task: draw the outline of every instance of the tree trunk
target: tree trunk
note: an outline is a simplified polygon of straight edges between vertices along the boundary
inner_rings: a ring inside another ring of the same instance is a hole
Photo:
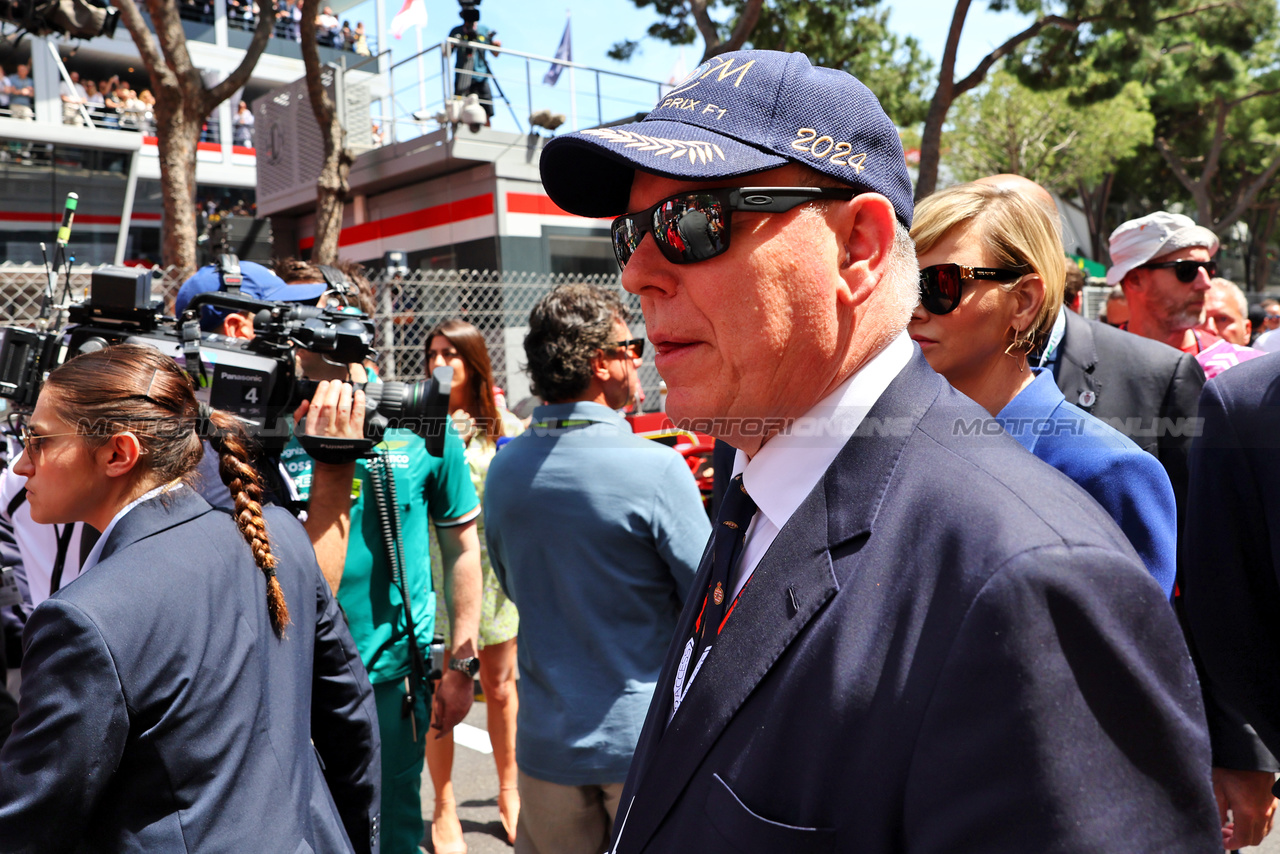
[[[162,255],[165,265],[176,269],[183,280],[197,269],[197,228],[195,199],[197,146],[202,120],[192,121],[182,109],[175,111],[160,108],[158,103],[156,114],[159,153],[161,172],[163,206]]]
[[[918,175],[915,197],[917,201],[931,195],[936,189],[940,161],[942,128],[954,97],[955,66],[959,42],[971,0],[957,0],[945,46],[936,89],[929,106],[922,134]]]
[[[1250,254],[1252,261],[1246,283],[1246,290],[1261,291],[1268,286],[1272,264],[1269,246],[1277,223],[1277,214],[1280,209],[1280,202],[1273,202],[1261,208],[1250,229]]]
[[[275,9],[272,0],[260,0],[260,16],[252,39],[240,63],[217,86],[206,88],[189,54],[177,4],[163,0],[145,0],[155,31],[153,37],[134,0],[113,0],[139,51],[157,102],[154,112],[158,142],[164,218],[163,223],[162,261],[184,279],[197,268],[195,188],[196,152],[201,125],[214,109],[245,84],[267,44],[274,24]]]
[[[749,38],[759,20],[764,0],[746,0],[741,13],[728,39],[723,41],[719,39],[718,28],[708,13],[706,0],[691,0],[690,9],[695,20],[695,24],[704,39],[704,53],[699,63],[721,54],[741,49]]]
[[[314,39],[304,39],[302,45],[309,101],[320,131],[324,147],[324,159],[317,185],[317,201],[314,244],[311,255],[311,263],[329,265],[337,261],[345,200],[349,192],[349,172],[354,159],[352,152],[345,145],[346,130],[335,118],[335,105],[322,83],[318,49]],[[314,32],[320,0],[304,0],[300,25],[303,32]],[[335,68],[332,73],[341,74],[340,70]]]
[[[1081,182],[1078,186],[1078,192],[1089,231],[1091,258],[1100,263],[1109,263],[1109,232],[1107,228],[1106,213],[1116,173],[1107,173],[1103,178],[1101,184],[1091,191]]]

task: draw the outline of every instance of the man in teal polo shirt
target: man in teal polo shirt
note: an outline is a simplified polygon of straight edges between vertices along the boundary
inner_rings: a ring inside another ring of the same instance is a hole
[[[314,542],[319,562],[342,607],[374,688],[382,742],[382,851],[386,854],[416,853],[424,834],[420,793],[428,722],[437,733],[449,730],[465,716],[472,702],[481,591],[479,549],[476,525],[480,510],[460,438],[449,432],[442,458],[429,455],[421,438],[408,430],[388,430],[373,459],[355,463],[347,518],[328,527],[336,536]],[[427,655],[434,632],[436,607],[429,554],[430,527],[435,526],[441,551],[449,617],[455,627],[450,666],[436,688],[432,716],[428,716],[424,698],[412,682],[410,639],[400,587],[394,579],[376,496],[379,491],[399,518],[402,563],[418,653]],[[317,503],[312,491],[312,461],[293,438],[280,457],[302,499]],[[310,353],[299,351],[300,368],[309,379],[365,380],[361,365],[334,365]],[[324,280],[319,270],[310,265],[286,262],[277,268],[290,285]],[[344,270],[353,294],[367,311],[372,308],[367,282],[348,266]],[[385,476],[375,470],[385,467],[395,488],[392,496]],[[322,502],[330,508],[346,505],[329,497]],[[410,689],[416,702],[411,706],[407,700]]]
[[[383,771],[382,824],[383,851],[414,852],[423,836],[420,789],[428,717],[424,698],[415,689],[417,708],[406,718],[406,689],[412,677],[403,601],[392,574],[375,499],[376,484],[370,470],[371,461],[360,460],[355,469],[346,557],[336,594],[374,686],[382,740]],[[446,587],[456,590],[458,562],[474,558],[478,577],[478,540],[474,529],[480,509],[457,435],[448,435],[443,458],[429,456],[421,438],[407,430],[389,430],[375,451],[393,476],[403,542],[405,584],[408,590],[418,649],[425,656],[432,640],[436,607],[429,555],[429,520],[435,525],[444,559]],[[293,438],[281,456],[303,500],[309,499],[312,461]],[[470,674],[450,670],[447,679],[465,679],[470,689]],[[458,650],[456,660],[476,655],[473,650]]]

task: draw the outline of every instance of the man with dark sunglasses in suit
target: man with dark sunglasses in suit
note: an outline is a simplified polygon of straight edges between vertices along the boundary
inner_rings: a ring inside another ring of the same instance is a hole
[[[545,188],[560,208],[588,217],[617,216],[611,231],[625,289],[638,294],[668,392],[667,413],[738,448],[714,532],[671,642],[620,802],[611,851],[869,852],[1213,851],[1221,842],[1209,779],[1209,747],[1192,664],[1166,599],[1112,521],[1071,482],[1027,453],[1002,431],[983,431],[986,413],[935,374],[903,331],[920,290],[911,240],[912,188],[896,129],[868,89],[846,73],[812,66],[803,54],[748,51],[722,54],[702,64],[640,122],[567,134],[547,144],[540,164]],[[665,236],[688,215],[713,227],[717,240],[678,245]]]

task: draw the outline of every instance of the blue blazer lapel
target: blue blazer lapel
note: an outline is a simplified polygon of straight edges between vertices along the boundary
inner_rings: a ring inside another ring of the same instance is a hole
[[[904,445],[945,384],[918,352],[872,408],[858,433],[845,444],[831,467],[781,531],[757,567],[674,718],[668,726],[676,670],[710,575],[710,549],[705,554],[663,669],[635,756],[619,814],[619,851],[639,850],[653,836],[733,717],[803,629],[813,620],[841,587],[831,561],[831,550],[873,530],[875,516]],[[661,768],[661,775],[645,785],[650,768]],[[642,797],[631,800],[643,788]]]
[[[189,486],[183,486],[138,505],[119,521],[113,529],[101,552],[100,561],[104,561],[114,553],[138,541],[208,512],[213,508]]]

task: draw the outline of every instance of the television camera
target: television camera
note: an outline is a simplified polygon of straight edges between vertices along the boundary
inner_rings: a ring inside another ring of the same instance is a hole
[[[33,407],[47,373],[72,356],[122,342],[148,344],[175,358],[195,381],[197,398],[212,407],[234,413],[267,452],[278,452],[288,442],[293,411],[314,393],[317,384],[296,376],[294,348],[312,351],[338,364],[361,362],[372,350],[374,327],[368,315],[343,309],[257,300],[232,291],[197,295],[178,318],[164,316],[159,303],[150,301],[151,272],[124,267],[103,267],[93,272],[88,300],[65,306],[69,323],[61,332],[15,327],[0,328],[0,395],[20,407]],[[314,458],[337,463],[369,453],[388,428],[411,429],[425,440],[428,452],[438,457],[443,454],[452,370],[440,367],[428,381],[357,384],[367,395],[364,440],[344,440],[298,435],[299,441]],[[234,339],[199,331],[199,311],[202,304],[253,314],[254,338]]]
[[[113,37],[119,20],[119,11],[111,6],[104,0],[0,0],[0,20],[14,24],[21,30],[37,36],[43,36],[55,33],[81,39],[89,39],[99,36]]]

